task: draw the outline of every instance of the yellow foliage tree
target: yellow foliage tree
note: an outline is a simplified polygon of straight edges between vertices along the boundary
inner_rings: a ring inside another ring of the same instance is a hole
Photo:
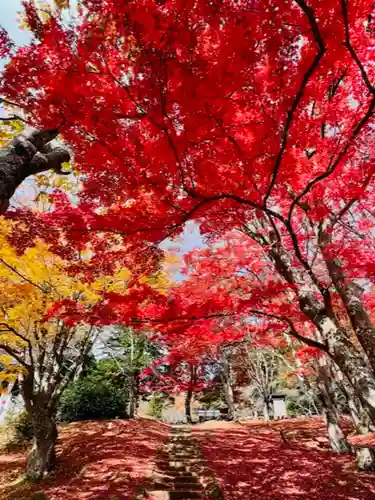
[[[66,272],[69,263],[52,253],[44,242],[38,241],[21,256],[17,254],[16,249],[9,243],[8,236],[12,228],[11,223],[0,220],[0,285],[2,292],[0,311],[0,348],[3,366],[8,369],[9,374],[13,374],[16,366],[19,376],[20,385],[26,408],[31,417],[34,430],[34,439],[33,448],[29,456],[27,470],[28,475],[40,478],[54,466],[57,433],[55,420],[58,402],[61,394],[82,365],[95,340],[98,330],[83,320],[72,326],[66,321],[51,316],[47,313],[55,303],[67,299],[75,301],[87,310],[99,304],[105,291],[125,294],[132,273],[125,269],[119,269],[110,276],[99,276],[94,282],[88,283]],[[163,273],[159,272],[149,278],[142,277],[141,281],[148,281],[151,286],[164,294],[167,282]]]

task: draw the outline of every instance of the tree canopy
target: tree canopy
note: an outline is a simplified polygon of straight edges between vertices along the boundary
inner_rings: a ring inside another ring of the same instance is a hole
[[[8,124],[17,120],[37,128],[29,135],[19,136],[5,148],[0,165],[5,173],[0,181],[2,211],[13,191],[28,175],[49,171],[64,173],[62,160],[72,159],[75,189],[49,184],[47,211],[13,206],[5,215],[12,222],[6,241],[26,260],[36,247],[41,256],[47,253],[64,264],[65,279],[79,287],[77,296],[54,296],[47,323],[75,329],[82,323],[94,327],[112,324],[156,329],[156,338],[168,347],[168,360],[174,368],[180,366],[183,383],[191,388],[197,381],[194,367],[210,354],[219,357],[229,406],[233,404],[228,346],[243,342],[250,331],[257,344],[283,349],[287,342],[303,342],[305,355],[314,367],[336,449],[346,448],[330,393],[334,376],[361,418],[353,417],[358,430],[375,423],[375,329],[372,312],[374,301],[374,112],[375,108],[374,29],[374,4],[368,0],[194,0],[83,0],[69,19],[69,1],[54,1],[54,6],[42,9],[35,0],[24,0],[25,24],[32,33],[32,41],[19,49],[0,30],[0,56],[8,58],[0,83],[0,90],[9,115],[0,119]],[[184,280],[165,288],[162,242],[177,238],[189,220],[198,226],[206,246],[185,256]],[[368,454],[363,463],[373,468],[374,457]]]

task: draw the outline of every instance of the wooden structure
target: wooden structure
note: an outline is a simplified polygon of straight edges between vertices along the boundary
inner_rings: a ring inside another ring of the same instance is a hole
[[[280,419],[287,418],[286,401],[286,395],[283,393],[275,393],[271,395],[273,413],[273,417],[275,420]]]

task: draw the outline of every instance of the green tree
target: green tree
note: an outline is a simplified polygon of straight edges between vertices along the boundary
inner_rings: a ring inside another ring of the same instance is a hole
[[[160,420],[162,417],[163,409],[166,398],[162,393],[153,393],[149,401],[149,407],[148,411],[149,415],[155,418]]]
[[[144,368],[151,366],[152,362],[160,356],[161,352],[161,348],[155,343],[150,341],[148,335],[143,332],[136,332],[131,328],[122,326],[116,328],[114,332],[110,337],[106,344],[108,353],[121,371],[124,378],[124,384],[128,393],[128,414],[130,418],[134,418],[137,412],[140,393],[139,380],[139,375]]]
[[[98,360],[90,359],[88,363],[76,381],[72,382],[63,395],[59,410],[59,416],[62,421],[72,421],[89,419],[122,417],[126,416],[126,410],[128,398],[128,393],[126,383],[126,377],[121,367],[117,361],[112,359],[104,359]]]
[[[92,419],[121,417],[125,416],[126,408],[126,400],[124,391],[118,387],[114,387],[111,382],[98,378],[88,376],[76,380],[68,387],[61,398],[59,415],[61,420],[66,422]]]

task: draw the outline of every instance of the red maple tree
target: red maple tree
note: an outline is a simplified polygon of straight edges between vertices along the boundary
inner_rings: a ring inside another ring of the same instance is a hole
[[[45,215],[15,214],[29,223],[17,234],[21,247],[37,234],[54,241],[56,251],[66,251],[66,241],[72,253],[87,244],[97,259],[137,258],[131,262],[155,264],[159,258],[158,243],[179,233],[187,220],[196,220],[207,239],[213,242],[236,230],[248,243],[244,247],[260,281],[257,286],[252,279],[248,297],[235,297],[235,313],[262,315],[292,330],[294,318],[306,329],[305,341],[326,351],[349,379],[375,423],[375,329],[368,310],[373,301],[374,151],[374,6],[369,0],[224,0],[220,1],[152,0],[82,0],[75,25],[66,24],[57,12],[42,20],[32,0],[25,2],[28,25],[35,35],[31,44],[18,50],[6,68],[0,90],[27,113],[29,121],[44,129],[57,129],[73,151],[75,165],[80,173],[81,189],[75,203],[62,193],[55,193],[55,210]],[[158,319],[171,320],[177,310],[188,320],[231,310],[233,299],[225,292],[202,302],[186,300],[161,307]],[[211,261],[209,273],[214,274],[216,264]],[[122,251],[112,252],[115,241]]]

